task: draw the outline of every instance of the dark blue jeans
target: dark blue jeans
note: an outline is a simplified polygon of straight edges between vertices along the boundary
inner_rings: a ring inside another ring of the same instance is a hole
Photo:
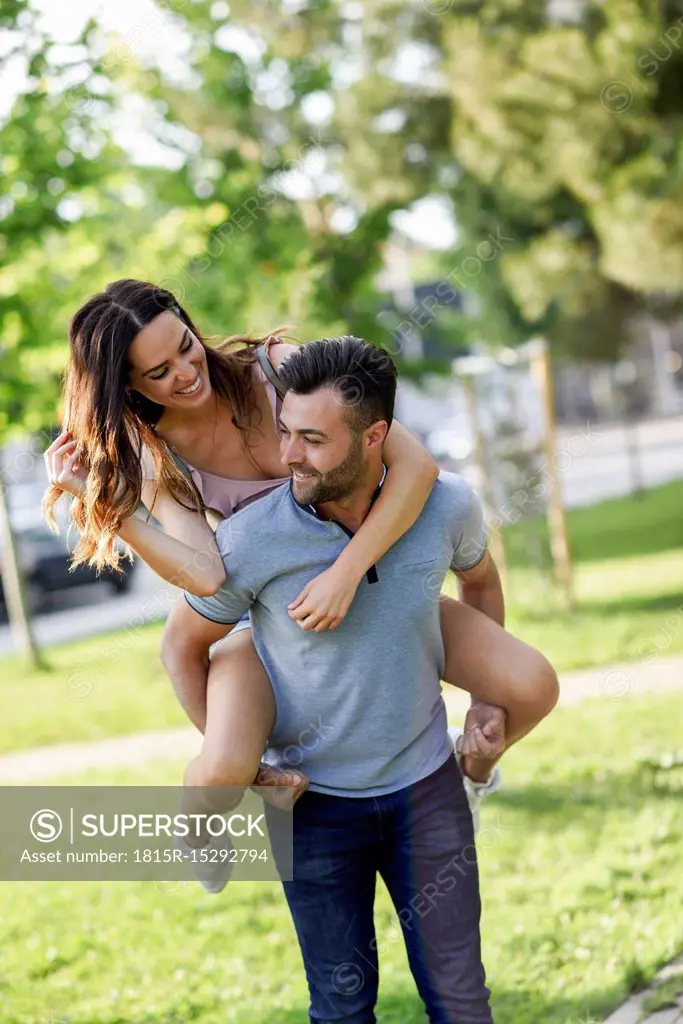
[[[412,973],[431,1024],[491,1024],[492,1018],[481,955],[479,878],[471,817],[458,766],[452,757],[432,775],[398,792],[375,798],[342,798],[307,791],[294,808],[294,879],[283,884],[300,943],[310,991],[310,1021],[374,1024],[378,985],[378,954],[391,939],[375,933],[373,909],[377,874],[384,880],[399,917]]]

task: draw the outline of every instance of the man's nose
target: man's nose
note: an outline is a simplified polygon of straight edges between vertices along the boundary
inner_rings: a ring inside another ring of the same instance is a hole
[[[283,439],[282,460],[289,465],[295,465],[302,461],[302,442],[290,436]]]

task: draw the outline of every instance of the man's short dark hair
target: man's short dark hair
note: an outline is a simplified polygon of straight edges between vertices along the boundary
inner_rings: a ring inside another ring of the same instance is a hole
[[[335,390],[342,405],[348,407],[348,423],[354,431],[361,432],[377,421],[384,420],[390,426],[393,419],[397,379],[396,367],[388,353],[353,335],[319,340],[304,345],[281,365],[280,374],[286,386],[296,394],[306,395],[326,386]]]

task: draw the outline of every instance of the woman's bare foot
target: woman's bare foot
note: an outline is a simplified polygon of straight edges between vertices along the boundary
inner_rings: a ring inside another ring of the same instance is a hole
[[[259,795],[270,805],[282,810],[291,810],[296,802],[309,786],[309,780],[305,774],[295,769],[280,769],[262,762],[251,788],[258,788]]]

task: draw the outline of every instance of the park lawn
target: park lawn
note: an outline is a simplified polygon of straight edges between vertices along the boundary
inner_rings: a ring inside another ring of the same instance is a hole
[[[576,607],[570,614],[563,610],[556,593],[540,588],[538,578],[521,570],[513,570],[510,591],[516,600],[509,601],[507,628],[527,642],[543,651],[559,672],[627,660],[651,660],[663,654],[683,652],[683,547],[657,553],[578,563],[575,570]]]
[[[508,603],[507,627],[515,634],[542,650],[560,672],[624,660],[652,659],[662,653],[680,653],[683,646],[683,480],[647,491],[640,495],[606,501],[591,507],[569,510],[568,519],[574,561],[575,609],[568,614],[548,577],[529,567],[526,551],[529,537],[534,534],[544,539],[547,535],[545,519],[517,523],[504,531],[510,569],[505,589]]]
[[[655,654],[683,652],[683,481],[676,481],[634,496],[606,501],[590,507],[570,510],[568,516],[571,547],[573,552],[576,608],[569,616],[564,611],[557,593],[538,572],[528,568],[524,542],[531,529],[547,537],[545,520],[515,524],[506,531],[505,540],[511,569],[507,587],[509,602],[508,629],[545,652],[560,671],[622,660],[651,659]]]
[[[653,488],[636,495],[607,500],[594,505],[567,510],[572,552],[577,563],[618,559],[638,555],[646,555],[683,547],[683,479]],[[526,560],[524,540],[528,523],[519,521],[505,529],[506,545],[511,565],[518,567],[524,566]],[[547,538],[545,519],[539,519],[531,526]]]
[[[576,554],[576,610],[570,614],[564,613],[556,593],[534,572],[523,565],[518,524],[510,529],[511,575],[508,585],[508,629],[544,652],[559,671],[625,660],[652,659],[654,654],[683,652],[683,515],[683,482],[651,490],[639,498],[620,499],[569,513]],[[59,742],[82,741],[187,723],[157,657],[161,628],[158,624],[93,638],[47,651],[51,672],[30,671],[16,658],[0,659],[0,704],[6,726],[0,733],[0,753]],[[447,581],[447,588],[454,593],[454,580]]]
[[[162,627],[155,625],[91,638],[46,651],[51,671],[30,671],[15,658],[0,659],[0,703],[4,725],[0,733],[0,753],[63,742],[92,741],[106,737],[187,724],[188,720],[177,700],[159,658],[159,645]]]
[[[617,701],[597,700],[556,711],[542,728],[505,756],[504,789],[485,804],[479,843],[484,914],[484,951],[497,1024],[582,1024],[599,1021],[683,948],[683,768],[658,769],[659,758],[679,747],[683,693]],[[300,1024],[306,1019],[307,994],[292,926],[278,884],[236,883],[214,898],[192,883],[178,888],[168,883],[34,883],[0,884],[0,911],[5,939],[0,950],[0,1024],[33,1024],[49,1020],[83,1024]],[[417,1024],[424,1020],[408,971],[394,911],[382,886],[375,909],[381,968],[379,1024]],[[71,778],[73,784],[178,784],[182,765],[156,763],[141,769]]]

